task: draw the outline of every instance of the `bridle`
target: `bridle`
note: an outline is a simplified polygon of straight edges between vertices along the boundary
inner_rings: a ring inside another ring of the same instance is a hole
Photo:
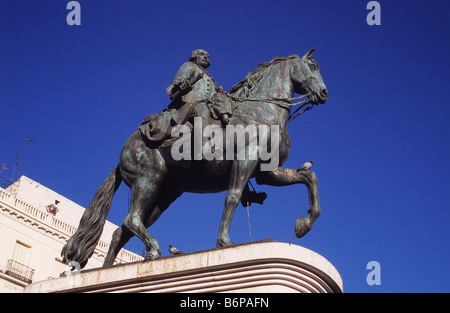
[[[296,97],[288,98],[248,98],[238,97],[231,95],[229,95],[233,100],[241,102],[247,101],[260,102],[265,102],[275,104],[282,108],[286,109],[290,111],[292,107],[300,105],[294,112],[290,114],[288,121],[289,123],[301,114],[312,109],[314,105],[310,103],[310,99],[305,99],[294,103],[290,103],[291,101],[300,99],[311,96],[309,93],[307,94]],[[302,110],[300,109],[305,108]]]

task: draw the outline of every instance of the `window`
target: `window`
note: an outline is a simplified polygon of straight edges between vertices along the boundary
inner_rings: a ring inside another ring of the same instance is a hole
[[[16,262],[17,262],[23,265],[28,266],[30,258],[31,246],[24,243],[18,240],[17,239],[16,244],[14,250],[12,259]]]
[[[5,273],[16,278],[28,283],[32,283],[34,273],[34,269],[27,267],[30,259],[30,254],[31,246],[17,240],[16,243],[13,254],[13,258],[7,261],[7,264]]]

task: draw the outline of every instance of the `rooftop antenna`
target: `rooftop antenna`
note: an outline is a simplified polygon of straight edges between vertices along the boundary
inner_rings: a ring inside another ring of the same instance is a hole
[[[14,167],[13,173],[11,179],[11,183],[15,182],[14,181],[14,177],[16,169],[16,168],[18,164],[19,153],[16,154],[16,155]]]
[[[22,157],[21,165],[20,170],[19,179],[22,175],[22,172],[24,159],[25,151],[27,142],[31,142],[35,144],[36,144],[38,143],[34,141],[27,137],[25,139],[23,152]]]

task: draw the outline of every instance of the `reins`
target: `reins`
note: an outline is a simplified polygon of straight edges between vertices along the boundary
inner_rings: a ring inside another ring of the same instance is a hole
[[[257,98],[255,99],[238,97],[230,95],[229,96],[235,100],[241,102],[245,101],[264,102],[272,103],[277,105],[282,108],[289,110],[294,106],[300,105],[294,112],[290,114],[288,122],[290,122],[303,113],[312,109],[314,105],[311,105],[305,108],[304,107],[310,103],[310,99],[307,99],[293,103],[288,103],[291,101],[301,99],[309,96],[309,93],[301,96],[289,98],[260,98],[262,99]],[[305,109],[301,110],[299,113],[299,110],[303,108]]]
[[[297,108],[289,117],[288,123],[292,121],[301,114],[312,109],[313,107],[313,105],[312,104],[301,111],[299,113],[298,111],[307,105],[310,104],[310,100],[308,99],[301,101],[302,105]],[[298,104],[300,104],[299,102]]]

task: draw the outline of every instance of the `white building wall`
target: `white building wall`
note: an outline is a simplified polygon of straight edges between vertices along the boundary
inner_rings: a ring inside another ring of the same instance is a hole
[[[74,232],[84,211],[82,207],[40,184],[22,175],[21,179],[6,189],[0,188],[0,292],[21,292],[27,283],[11,274],[7,273],[8,260],[12,259],[17,240],[29,247],[30,251],[29,257],[24,265],[34,269],[33,282],[40,281],[59,276],[60,269],[67,270],[64,265],[58,262],[61,258],[60,254],[64,245]],[[112,233],[118,227],[114,224],[107,222],[101,239],[93,255],[87,265],[85,269],[101,267],[107,252]],[[122,249],[115,263],[128,263],[142,260],[142,257],[129,251]],[[46,211],[46,206],[55,203],[55,199],[59,201],[57,205],[59,211],[54,215]]]
[[[59,210],[56,216],[61,220],[77,227],[82,215],[83,215],[85,208],[59,194],[35,181],[23,175],[19,180],[5,190],[9,191],[19,199],[23,200],[32,206],[42,211],[46,212],[46,207],[51,204],[55,204],[56,199],[59,203],[56,205]],[[106,220],[101,239],[107,242],[111,240],[112,234],[117,227],[116,225]]]

